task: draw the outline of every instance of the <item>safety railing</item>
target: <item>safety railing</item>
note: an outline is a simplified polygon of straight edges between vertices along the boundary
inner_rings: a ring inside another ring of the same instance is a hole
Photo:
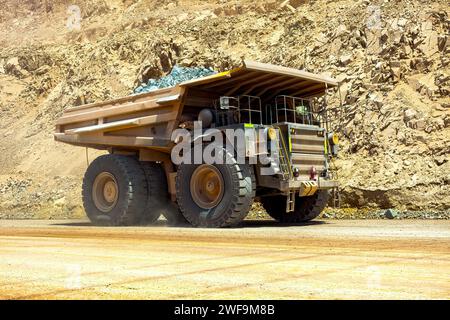
[[[219,106],[216,105],[216,111],[218,118],[219,124],[224,126],[233,124],[238,123],[244,123],[263,124],[263,116],[261,100],[259,97],[255,96],[245,95],[235,97],[221,96],[219,102]]]
[[[272,105],[266,105],[265,110],[265,124],[281,123],[286,122],[321,126],[325,126],[327,121],[326,114],[320,111],[315,111],[319,107],[313,100],[283,95],[276,96]]]
[[[273,103],[264,105],[264,113],[262,107],[261,98],[256,96],[243,95],[234,97],[228,96],[224,96],[220,97],[219,104],[216,103],[216,111],[218,118],[218,124],[224,126],[239,123],[243,123],[264,124],[269,125],[286,122],[310,125],[314,125],[325,128],[328,130],[332,127],[336,126],[336,121],[341,118],[342,108],[327,108],[321,103],[313,99],[307,99],[284,95],[280,95],[274,98]]]

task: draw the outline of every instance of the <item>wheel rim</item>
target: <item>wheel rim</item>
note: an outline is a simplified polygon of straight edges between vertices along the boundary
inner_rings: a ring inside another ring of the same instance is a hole
[[[102,172],[95,178],[92,191],[93,195],[93,200],[96,207],[101,211],[107,213],[111,211],[115,206],[117,202],[119,193],[118,186],[117,182],[114,176],[110,173],[106,172]]]
[[[213,208],[222,200],[224,191],[224,182],[221,172],[214,166],[205,164],[198,167],[193,173],[191,177],[190,183],[190,187],[191,195],[195,203],[202,208],[207,209]]]

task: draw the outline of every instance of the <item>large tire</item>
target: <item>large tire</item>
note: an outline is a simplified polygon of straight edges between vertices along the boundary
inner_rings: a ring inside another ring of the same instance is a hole
[[[151,224],[158,220],[161,214],[165,217],[169,225],[177,225],[186,224],[187,222],[176,205],[176,204],[171,201],[169,192],[168,191],[168,185],[165,172],[161,164],[154,162],[140,162],[146,176],[148,188],[148,195],[146,208],[141,219],[141,224]]]
[[[167,221],[167,224],[171,226],[185,226],[189,224],[189,223],[183,215],[179,208],[178,204],[172,201],[168,201],[167,205],[164,211],[163,210],[163,214]]]
[[[164,170],[163,169],[160,164],[153,162],[141,162],[141,166],[145,174],[147,182],[147,187],[148,191],[147,196],[147,200],[145,208],[140,219],[140,224],[149,224],[153,223],[158,220],[160,216],[169,197],[167,187],[167,182]]]
[[[147,182],[143,171],[139,163],[135,158],[119,155],[102,155],[94,160],[87,169],[83,181],[82,193],[83,203],[86,213],[91,222],[96,225],[108,225],[113,226],[138,224],[141,218],[147,201]]]
[[[255,194],[256,184],[252,166],[245,164],[238,164],[232,155],[224,150],[226,157],[226,164],[203,165],[187,164],[181,164],[178,169],[176,183],[177,201],[182,213],[188,222],[197,227],[209,227],[213,228],[222,227],[230,227],[238,225],[247,215],[252,205]],[[220,195],[210,202],[204,201],[203,203],[195,194],[197,193],[193,189],[197,182],[195,178],[202,169],[210,175],[215,175],[221,181],[217,182],[222,184]]]
[[[291,212],[286,212],[286,203],[287,197],[279,195],[276,196],[262,197],[261,201],[268,214],[277,221],[285,223],[293,223],[306,222],[315,219],[323,210],[326,207],[330,193],[326,190],[319,190],[313,196],[303,197],[296,197],[295,211]]]

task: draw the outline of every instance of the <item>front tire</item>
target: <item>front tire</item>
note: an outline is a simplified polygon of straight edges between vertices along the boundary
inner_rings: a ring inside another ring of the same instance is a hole
[[[88,217],[94,225],[111,226],[138,224],[144,211],[147,200],[147,182],[143,171],[139,163],[135,158],[119,155],[102,155],[94,160],[89,166],[84,176],[82,190],[83,206]]]
[[[212,165],[204,164],[200,165],[190,164],[181,164],[178,170],[176,182],[177,201],[183,215],[189,223],[196,227],[230,227],[238,225],[247,215],[252,205],[255,194],[255,179],[252,166],[245,164],[238,164],[233,156],[224,149],[226,156],[226,164],[216,164]]]
[[[268,214],[277,221],[285,223],[295,223],[306,222],[315,219],[323,210],[326,206],[329,198],[329,192],[326,190],[319,190],[313,196],[303,197],[296,197],[295,211],[291,212],[286,212],[286,203],[287,197],[281,195],[265,197],[261,198],[261,201]]]

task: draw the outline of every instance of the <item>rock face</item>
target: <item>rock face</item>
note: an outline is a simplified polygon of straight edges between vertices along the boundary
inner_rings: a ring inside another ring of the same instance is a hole
[[[242,58],[287,66],[330,75],[341,81],[340,91],[330,92],[329,104],[339,106],[339,93],[343,104],[335,116],[331,126],[341,135],[341,154],[335,163],[342,183],[342,202],[343,206],[403,210],[449,210],[450,186],[450,135],[449,10],[447,1],[407,0],[377,2],[348,0],[340,1],[196,1],[190,0],[168,1],[145,0],[109,1],[100,0],[78,1],[78,11],[59,4],[32,0],[24,2],[0,0],[0,40],[0,214],[11,216],[36,212],[59,212],[66,216],[79,214],[81,202],[79,187],[86,165],[86,155],[84,149],[54,143],[52,136],[54,122],[64,109],[73,106],[127,95],[149,79],[168,74],[174,65],[211,68],[218,71],[232,68],[240,63]],[[79,28],[68,28],[68,21],[79,24]],[[88,151],[89,161],[99,153]]]

